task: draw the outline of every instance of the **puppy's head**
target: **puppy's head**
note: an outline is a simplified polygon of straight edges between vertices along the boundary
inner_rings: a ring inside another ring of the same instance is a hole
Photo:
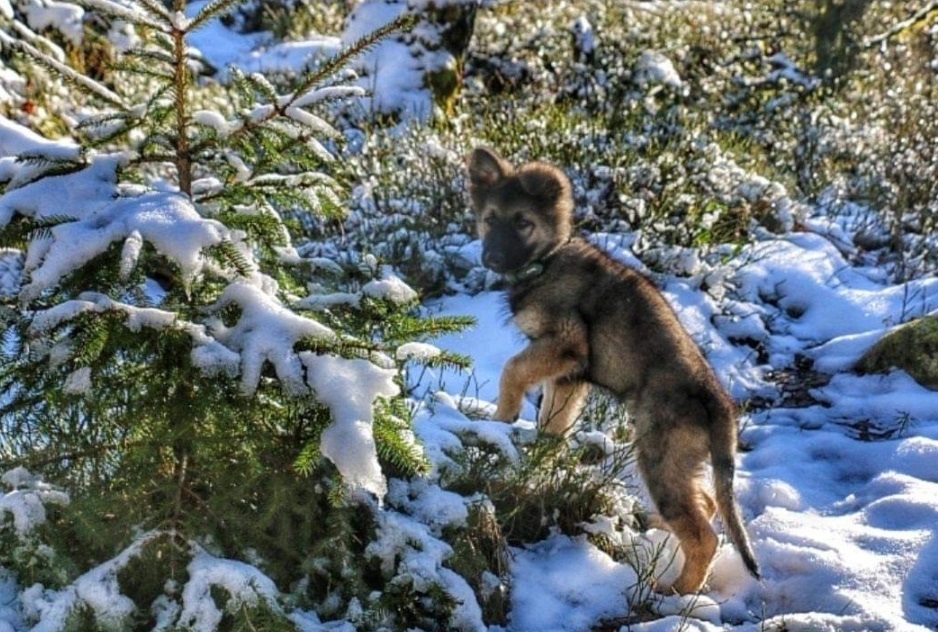
[[[492,150],[480,147],[471,152],[467,158],[470,198],[476,215],[478,232],[483,242],[482,260],[484,265],[496,272],[503,273],[515,271],[544,256],[570,237],[573,202],[569,180],[559,169],[541,162],[527,163],[516,169]]]

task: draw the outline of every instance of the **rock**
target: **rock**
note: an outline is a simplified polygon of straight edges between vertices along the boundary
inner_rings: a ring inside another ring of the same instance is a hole
[[[938,390],[938,315],[930,315],[909,322],[886,335],[864,354],[854,367],[856,371],[863,374],[888,371],[893,368],[903,369],[920,384],[930,389]]]

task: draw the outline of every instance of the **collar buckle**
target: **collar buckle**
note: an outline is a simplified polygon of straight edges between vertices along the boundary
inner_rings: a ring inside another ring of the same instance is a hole
[[[539,260],[526,265],[518,271],[509,272],[504,274],[504,278],[512,285],[535,278],[541,275],[544,270],[544,266]]]

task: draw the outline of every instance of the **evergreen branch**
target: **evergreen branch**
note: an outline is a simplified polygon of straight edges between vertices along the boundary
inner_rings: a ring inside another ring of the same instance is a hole
[[[126,112],[117,112],[115,113],[108,113],[90,116],[79,122],[75,127],[79,131],[87,130],[117,122],[125,122],[131,115]]]
[[[49,238],[52,236],[51,229],[58,225],[77,220],[71,217],[62,215],[48,216],[38,219],[18,215],[15,219],[7,224],[0,232],[0,247],[10,247],[22,249],[31,241]]]
[[[186,29],[189,33],[203,26],[209,20],[225,13],[242,0],[213,0],[203,7],[189,23]]]
[[[16,33],[22,38],[34,43],[38,46],[47,48],[50,54],[57,60],[62,61],[66,60],[66,55],[62,48],[47,38],[34,32],[17,20],[13,20],[9,24]],[[0,30],[0,41],[10,45],[15,45],[15,42],[5,33]]]
[[[153,93],[147,101],[143,111],[149,113],[149,118],[159,120],[159,116],[154,117],[153,115],[154,111],[158,109],[157,106],[160,100],[164,99],[168,93],[172,90],[172,84],[167,84],[160,87],[157,91]]]
[[[116,70],[138,75],[152,77],[164,81],[171,81],[175,78],[171,73],[140,62],[127,60],[119,62],[115,66]]]
[[[394,466],[405,476],[412,476],[427,473],[430,469],[430,464],[421,447],[406,438],[404,431],[408,430],[406,422],[401,421],[388,412],[380,410],[379,406],[372,426],[372,430],[379,458]]]
[[[321,452],[319,438],[306,442],[295,459],[293,465],[294,469],[300,474],[304,476],[310,475],[315,469],[318,464],[323,458]]]
[[[255,99],[254,88],[249,79],[239,67],[233,65],[229,71],[230,83],[246,102],[253,102]]]
[[[334,74],[348,63],[351,59],[376,45],[380,40],[396,31],[408,30],[414,26],[416,19],[412,14],[405,13],[386,25],[364,36],[329,59],[320,68],[303,79],[290,96],[278,98],[266,86],[258,84],[255,77],[248,78],[236,71],[232,73],[233,82],[243,91],[247,92],[246,85],[268,97],[273,96],[272,103],[268,106],[255,107],[252,112],[242,115],[241,125],[229,132],[229,139],[253,132],[271,120],[280,116],[288,116],[288,110],[292,111],[297,102],[301,102],[309,90]],[[192,147],[190,154],[196,155],[208,144],[207,140]],[[231,4],[230,0],[217,0],[203,8],[203,12],[215,5],[226,5]],[[190,29],[195,28],[190,24]]]
[[[272,83],[262,73],[253,73],[247,77],[247,79],[251,85],[270,102],[275,102],[278,97],[276,90]]]
[[[411,357],[409,360],[423,366],[434,368],[459,369],[466,369],[472,366],[472,361],[469,356],[452,352],[441,350],[441,353],[435,356],[425,358]]]
[[[298,351],[310,351],[317,354],[327,354],[338,355],[342,357],[359,358],[381,350],[378,344],[355,338],[346,337],[341,339],[331,338],[314,338],[310,337],[299,340],[294,347]]]
[[[142,48],[134,48],[125,52],[124,55],[142,59],[158,61],[165,64],[170,65],[176,63],[172,56],[161,50],[148,49]]]
[[[274,246],[284,246],[288,244],[288,238],[282,222],[279,217],[271,213],[259,213],[249,214],[230,211],[223,212],[219,218],[229,227],[238,230],[243,230],[249,237],[258,242],[262,242]]]
[[[79,366],[89,366],[98,359],[104,350],[111,335],[111,328],[122,326],[121,318],[111,314],[94,314],[80,319],[74,333],[76,353],[70,358]]]
[[[312,88],[334,74],[347,65],[350,60],[375,46],[380,40],[397,31],[408,31],[413,28],[416,23],[416,17],[411,13],[404,13],[394,20],[357,40],[334,56],[330,58],[314,72],[309,75],[298,85],[293,94],[284,106],[284,110],[301,98]]]
[[[171,54],[174,46],[172,36],[172,34],[161,31],[157,31],[154,35],[152,42],[167,52]]]
[[[125,111],[128,107],[121,97],[103,85],[77,72],[71,68],[46,54],[24,41],[10,39],[8,43],[31,58],[41,66],[46,68],[67,82],[103,100],[111,106]]]
[[[143,14],[116,3],[109,0],[79,0],[79,4],[92,9],[96,9],[101,12],[110,17],[119,19],[137,26],[147,27],[165,32],[169,26],[168,21],[164,22],[158,22]]]
[[[168,165],[173,164],[175,157],[170,154],[161,154],[156,153],[145,155],[142,154],[137,156],[130,161],[130,164],[135,165]]]
[[[170,22],[172,18],[170,14],[162,3],[157,0],[138,0],[140,6],[152,16],[155,18],[165,20],[166,22]]]
[[[151,440],[142,440],[130,441],[125,438],[115,443],[103,443],[84,449],[61,453],[55,452],[56,448],[54,447],[38,452],[33,452],[26,456],[0,461],[0,470],[4,471],[21,466],[31,470],[41,471],[45,466],[63,462],[72,462],[91,457],[97,457],[111,452],[122,451],[130,448],[146,446],[158,448],[163,446],[162,442]]]
[[[107,114],[90,117],[80,122],[76,127],[77,131],[85,133],[88,137],[88,141],[91,147],[100,147],[124,135],[137,126],[140,120],[124,112],[112,114]]]
[[[235,268],[240,275],[244,276],[248,276],[254,272],[255,266],[234,243],[228,240],[224,240],[209,249],[209,253],[221,259],[223,263],[229,264]]]

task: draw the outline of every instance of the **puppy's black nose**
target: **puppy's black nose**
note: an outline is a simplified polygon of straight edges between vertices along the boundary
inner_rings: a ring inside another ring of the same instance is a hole
[[[505,258],[503,254],[488,250],[483,252],[482,257],[482,262],[485,267],[497,272],[503,269],[505,262]]]

